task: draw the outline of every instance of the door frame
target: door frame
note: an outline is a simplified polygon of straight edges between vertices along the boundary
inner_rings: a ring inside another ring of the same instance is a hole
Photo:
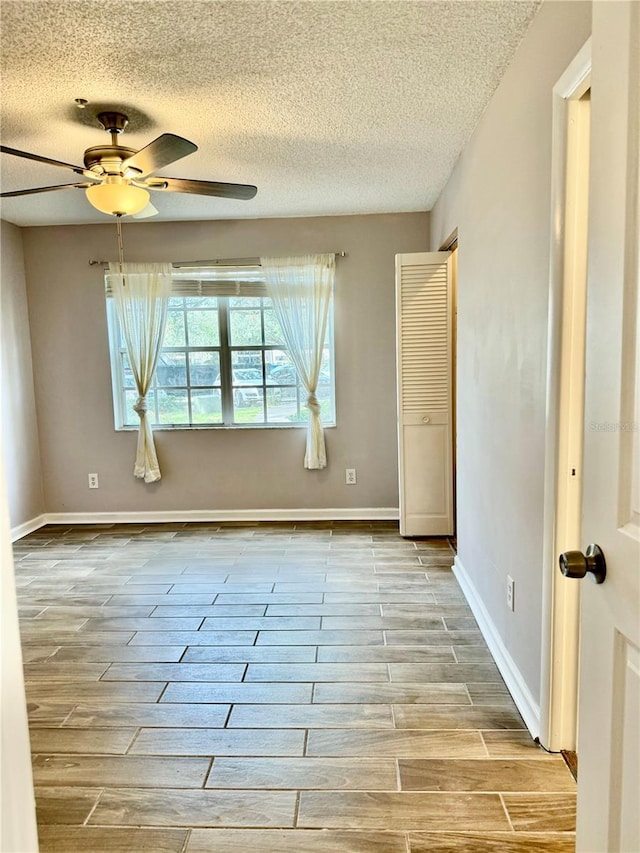
[[[553,88],[551,190],[551,223],[545,443],[543,549],[542,628],[540,728],[539,740],[550,751],[576,750],[579,658],[579,586],[561,575],[557,566],[558,546],[558,529],[564,509],[559,502],[561,423],[562,402],[560,377],[563,354],[563,308],[565,289],[569,287],[566,261],[571,248],[567,238],[566,212],[568,199],[567,188],[568,161],[567,150],[571,102],[580,100],[590,86],[592,59],[591,39],[589,38]]]
[[[458,303],[458,261],[457,257],[458,247],[458,228],[456,227],[437,251],[446,251],[451,253],[451,296],[452,300],[451,311],[451,407],[452,471],[453,509],[453,521],[454,525],[453,534],[454,540],[457,536],[457,416],[457,400],[458,338],[457,325]]]
[[[37,853],[39,848],[27,707],[15,580],[15,574],[3,450],[0,445],[0,554],[1,594],[0,643],[2,647],[2,690],[0,694],[0,716],[2,745],[4,749],[1,785],[0,846],[2,850],[21,851],[25,853]]]

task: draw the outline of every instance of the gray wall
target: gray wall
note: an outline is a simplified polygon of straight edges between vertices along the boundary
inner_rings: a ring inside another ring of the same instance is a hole
[[[337,260],[335,299],[335,339],[337,427],[326,430],[328,467],[320,472],[303,469],[305,431],[301,429],[155,431],[163,479],[150,486],[132,477],[136,434],[114,431],[104,292],[102,269],[88,266],[88,260],[117,258],[115,225],[25,228],[24,237],[36,396],[38,405],[46,508],[48,512],[85,512],[295,508],[398,507],[396,444],[395,379],[394,254],[426,250],[429,242],[429,215],[424,213],[312,218],[173,223],[136,223],[123,225],[126,261],[173,261],[346,250],[348,257]],[[357,468],[358,485],[345,487],[344,467]],[[100,490],[87,489],[87,472],[99,472]]]
[[[16,527],[42,514],[44,509],[32,364],[31,346],[21,229],[10,223],[2,222],[1,233],[0,296],[0,329],[1,347],[0,406],[2,429],[2,443],[8,505],[11,526]]]
[[[457,226],[459,238],[458,317],[458,556],[534,698],[539,700],[542,622],[543,492],[548,292],[549,280],[552,88],[590,34],[591,4],[579,2],[546,2],[534,21],[432,213],[431,247],[436,249]],[[507,574],[516,580],[515,614],[506,609]]]

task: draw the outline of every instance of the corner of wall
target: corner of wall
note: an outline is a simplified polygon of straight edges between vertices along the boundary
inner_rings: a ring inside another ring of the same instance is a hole
[[[36,401],[35,397],[31,340],[22,229],[3,220],[0,224],[2,247],[2,266],[0,270],[0,291],[2,332],[0,405],[3,426],[1,451],[4,459],[5,481],[1,486],[6,489],[11,524],[16,528],[37,527],[45,508]]]

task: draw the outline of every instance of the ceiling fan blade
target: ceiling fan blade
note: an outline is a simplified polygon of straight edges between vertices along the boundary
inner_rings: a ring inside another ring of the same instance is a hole
[[[148,184],[149,189],[154,189],[209,196],[248,200],[253,198],[257,192],[257,186],[250,185],[171,178],[162,177],[162,183],[154,187],[152,183]]]
[[[138,213],[132,215],[132,219],[144,219],[152,217],[160,213],[150,201],[143,210]]]
[[[3,153],[10,154],[14,156],[64,168],[72,171],[77,174],[84,175],[86,170],[83,167],[77,166],[61,161],[45,157],[5,146],[0,145],[0,151]]]
[[[196,151],[198,147],[193,143],[179,136],[168,133],[158,137],[123,163],[123,169],[134,168],[140,171],[143,176],[153,173],[166,166]]]
[[[73,188],[78,188],[85,189],[94,185],[90,183],[75,183],[73,184],[68,184],[34,188],[8,192],[4,192],[0,193],[0,197],[6,198],[15,197],[61,190]]]

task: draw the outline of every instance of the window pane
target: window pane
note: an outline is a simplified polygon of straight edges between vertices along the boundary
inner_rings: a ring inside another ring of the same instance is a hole
[[[184,352],[165,352],[160,355],[156,371],[156,384],[159,386],[186,386],[187,382],[186,369],[186,357]]]
[[[331,386],[320,386],[319,384],[316,394],[321,406],[321,416],[325,422],[332,423],[334,419],[334,415],[332,399],[332,390]]]
[[[327,383],[331,382],[331,371],[330,354],[329,350],[325,348],[323,351],[320,374],[319,375],[319,383]]]
[[[260,297],[229,297],[229,304],[231,308],[260,308],[261,302]]]
[[[268,371],[267,384],[274,385],[291,385],[295,386],[298,382],[297,372],[292,362],[286,353],[282,353],[282,357],[277,360],[273,363]],[[279,351],[274,351],[277,359]]]
[[[258,350],[237,350],[232,352],[232,365],[233,371],[240,370],[244,371],[249,369],[250,374],[242,374],[238,379],[238,384],[262,384],[262,351]],[[234,383],[237,381],[234,375]]]
[[[261,317],[261,310],[236,310],[232,309],[230,312],[230,343],[232,346],[247,345],[261,346],[262,342]]]
[[[209,296],[191,296],[186,298],[186,308],[191,310],[201,308],[216,310],[218,306],[218,298]]]
[[[124,425],[137,427],[140,423],[140,419],[137,413],[133,410],[133,406],[138,398],[137,391],[126,390],[125,393]],[[155,416],[155,392],[151,391],[147,396],[148,410],[147,416],[151,424],[157,423]]]
[[[285,343],[279,323],[277,320],[273,309],[265,309],[264,314],[265,344],[283,344]]]
[[[282,404],[292,404],[295,409],[299,393],[299,386],[292,385],[290,386],[281,386],[268,390],[273,390],[274,394],[273,400],[277,399],[281,401]]]
[[[184,313],[181,311],[175,311],[169,310],[167,316],[167,324],[164,337],[163,346],[168,347],[174,347],[185,346]]]
[[[321,407],[321,416],[323,424],[334,423],[334,416],[331,395],[331,385],[319,385],[317,389],[316,394]],[[300,413],[297,421],[305,423],[309,421],[309,411],[306,406],[306,394],[304,389],[300,389]]]
[[[298,421],[298,410],[297,393],[295,387],[289,388],[279,388],[267,389],[267,422],[272,423],[289,423]]]
[[[192,386],[205,386],[220,385],[220,357],[218,352],[189,352],[190,382]]]
[[[262,369],[261,365],[262,351],[234,351],[232,355],[232,396],[234,408],[234,422],[241,423],[264,422],[264,394],[262,386]],[[252,364],[256,364],[257,359],[259,366],[246,366]]]
[[[127,353],[121,353],[122,367],[123,383],[125,387],[130,388],[135,387],[135,383],[129,359]]]
[[[265,354],[267,381],[268,384],[295,384],[296,380],[296,371],[288,352],[284,350],[267,350]]]
[[[177,390],[157,390],[159,418],[160,423],[189,423],[188,398],[188,391],[185,389]]]
[[[193,424],[218,423],[222,423],[221,391],[216,389],[206,389],[208,390],[191,391],[192,411]]]
[[[248,393],[243,395],[242,391],[251,387],[259,387],[261,384],[261,372],[254,369],[237,369],[233,371],[233,389],[238,391],[238,395],[233,394],[238,400],[242,400]]]
[[[184,301],[183,297],[170,297],[168,304],[168,310],[176,310],[184,308]]]
[[[189,346],[201,346],[210,347],[219,345],[218,311],[215,309],[210,310],[207,309],[203,310],[187,310],[188,340]]]
[[[264,423],[264,397],[262,388],[244,386],[240,386],[233,389],[234,419],[234,423]]]
[[[136,426],[140,423],[139,418],[133,409],[133,406],[137,398],[137,392],[133,391],[125,391],[125,400],[124,423],[125,425]]]

